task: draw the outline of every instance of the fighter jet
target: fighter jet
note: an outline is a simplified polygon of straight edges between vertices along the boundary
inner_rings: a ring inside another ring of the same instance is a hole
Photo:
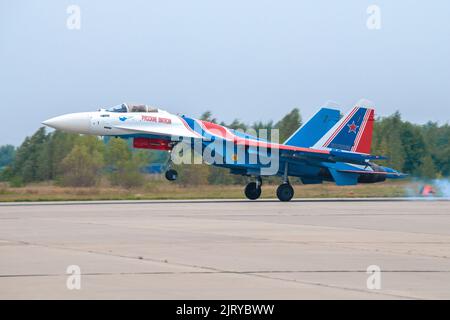
[[[376,164],[372,161],[386,159],[384,156],[370,155],[374,117],[374,109],[359,103],[341,118],[340,110],[329,108],[321,108],[310,120],[306,122],[283,143],[279,143],[271,139],[233,129],[214,123],[168,112],[148,105],[123,103],[108,109],[100,109],[94,112],[71,113],[46,120],[42,124],[56,129],[75,133],[132,139],[134,148],[163,150],[173,153],[178,149],[179,158],[191,151],[202,156],[206,163],[228,169],[231,173],[247,176],[250,181],[246,186],[244,192],[247,199],[256,200],[261,196],[262,176],[281,176],[281,183],[277,189],[277,196],[280,201],[290,201],[295,194],[290,182],[289,177],[298,177],[303,184],[319,184],[327,180],[341,186],[380,182],[405,176],[393,169]],[[165,176],[170,181],[176,180],[178,174],[172,167],[174,157],[170,157]]]

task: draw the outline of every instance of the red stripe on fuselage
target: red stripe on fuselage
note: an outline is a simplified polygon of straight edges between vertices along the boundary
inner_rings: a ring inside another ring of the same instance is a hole
[[[198,120],[202,125],[203,127],[208,133],[228,141],[233,141],[236,145],[240,145],[252,147],[266,148],[275,149],[296,151],[325,154],[329,154],[330,152],[326,150],[322,150],[298,147],[262,141],[249,138],[244,138],[237,136],[231,132],[231,130],[223,126],[209,122],[205,121]]]
[[[331,152],[327,150],[322,150],[307,148],[298,147],[281,144],[255,140],[251,139],[247,139],[238,137],[235,140],[235,144],[238,145],[243,145],[251,147],[255,147],[271,149],[288,150],[293,151],[306,152],[313,153],[328,154]]]
[[[209,134],[220,137],[221,138],[227,140],[234,140],[236,136],[229,131],[226,127],[213,123],[206,121],[199,120],[200,123],[203,127]]]

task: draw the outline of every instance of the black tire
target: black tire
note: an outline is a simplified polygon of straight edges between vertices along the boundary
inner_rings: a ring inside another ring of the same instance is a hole
[[[277,196],[279,200],[285,202],[289,201],[293,198],[294,194],[294,190],[290,184],[286,183],[282,184],[277,188]]]
[[[176,170],[172,169],[165,171],[165,176],[167,180],[171,181],[175,181],[177,178],[178,174]]]
[[[248,199],[253,200],[255,200],[259,198],[261,194],[261,188],[257,186],[256,182],[251,182],[247,184],[245,188],[245,195]]]

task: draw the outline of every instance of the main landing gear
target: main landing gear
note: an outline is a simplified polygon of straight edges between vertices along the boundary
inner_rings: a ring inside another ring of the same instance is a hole
[[[280,201],[286,202],[291,200],[294,194],[294,191],[291,185],[287,182],[280,185],[279,186],[277,189],[277,196]]]
[[[294,190],[290,184],[289,182],[288,175],[288,163],[286,160],[285,165],[283,177],[283,181],[281,185],[277,188],[277,196],[279,200],[285,202],[289,201],[293,198],[294,194]]]
[[[276,193],[279,200],[285,202],[289,201],[293,198],[294,194],[294,188],[290,185],[288,177],[288,162],[285,163],[285,168],[283,176],[283,181],[281,185],[277,189]],[[255,182],[251,182],[246,185],[245,190],[245,196],[251,200],[255,200],[259,198],[261,194],[261,189],[262,181],[260,176],[258,176]]]
[[[251,200],[255,200],[259,198],[261,194],[261,189],[262,181],[261,177],[257,177],[256,181],[255,182],[251,182],[247,184],[244,191],[247,198]]]

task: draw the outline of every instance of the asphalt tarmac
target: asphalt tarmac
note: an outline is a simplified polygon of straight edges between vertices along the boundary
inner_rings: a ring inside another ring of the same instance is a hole
[[[0,299],[282,299],[450,299],[450,201],[382,200],[333,200],[298,200],[287,203],[275,201],[166,201],[0,204]],[[367,274],[368,268],[381,271]]]

